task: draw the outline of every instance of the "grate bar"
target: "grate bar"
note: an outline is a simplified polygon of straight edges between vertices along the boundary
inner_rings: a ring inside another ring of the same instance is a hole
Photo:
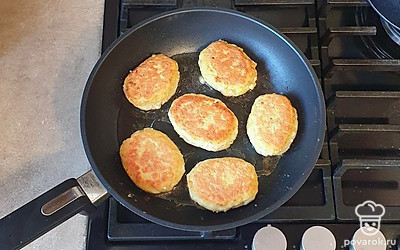
[[[258,6],[262,5],[267,6],[301,6],[314,5],[314,0],[258,0],[235,0],[235,5],[240,6],[253,6],[257,5]]]
[[[369,3],[366,1],[368,0],[329,0],[323,4],[319,9],[319,16],[322,17],[326,17],[328,12],[331,8],[340,7],[348,7],[369,6]]]
[[[367,71],[371,72],[374,71],[391,72],[395,72],[400,71],[400,60],[396,59],[387,59],[383,60],[379,59],[333,59],[331,64],[325,70],[326,74],[326,78],[331,78],[336,72],[341,71]]]
[[[177,0],[124,0],[124,4],[130,6],[142,6],[165,7],[177,7]]]
[[[400,98],[400,92],[386,91],[337,91],[336,93],[336,97],[341,98],[388,98]]]
[[[372,36],[376,35],[377,30],[375,26],[366,26],[362,27],[358,26],[349,26],[347,27],[330,27],[321,39],[321,45],[324,46],[328,46],[334,37],[345,36]]]
[[[379,125],[371,124],[339,124],[338,128],[340,132],[356,132],[354,133],[361,132],[400,132],[400,125],[384,124],[377,124]]]

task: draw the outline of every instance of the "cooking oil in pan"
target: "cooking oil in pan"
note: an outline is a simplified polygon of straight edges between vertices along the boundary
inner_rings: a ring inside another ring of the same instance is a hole
[[[184,175],[183,177],[179,183],[169,192],[163,193],[155,196],[161,199],[172,201],[178,206],[194,206],[198,208],[203,209],[205,209],[198,205],[190,198],[189,191],[188,191],[186,178]]]
[[[264,157],[262,161],[262,170],[257,171],[258,176],[269,176],[275,169],[276,168],[281,157],[282,156],[271,156],[269,157]]]
[[[178,62],[180,74],[180,78],[177,90],[174,96],[158,110],[147,111],[143,111],[135,107],[124,98],[122,102],[118,119],[118,139],[120,144],[134,132],[150,126],[168,135],[171,140],[177,145],[184,157],[185,161],[186,174],[200,161],[211,158],[224,157],[236,157],[244,159],[255,166],[258,177],[264,177],[270,175],[276,167],[279,161],[280,157],[264,157],[256,153],[247,136],[246,127],[248,116],[255,99],[260,95],[273,92],[273,89],[268,79],[268,72],[262,68],[260,62],[257,69],[258,73],[257,85],[254,89],[241,96],[235,97],[226,97],[206,84],[202,78],[198,64],[198,57],[199,53],[187,53],[173,56],[172,58]],[[225,103],[235,114],[239,122],[239,129],[237,137],[233,143],[228,149],[217,152],[210,152],[190,145],[183,140],[179,136],[174,130],[168,118],[168,110],[173,100],[186,93],[193,93],[202,94],[219,99]],[[178,206],[197,206],[190,198],[186,182],[186,175],[182,179],[179,183],[172,191],[164,194],[156,195],[156,197],[172,201]]]

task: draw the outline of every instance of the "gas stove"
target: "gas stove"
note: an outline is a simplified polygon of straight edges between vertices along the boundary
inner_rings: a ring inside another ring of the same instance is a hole
[[[239,11],[252,15],[274,26],[296,43],[310,61],[320,80],[325,96],[327,107],[327,129],[324,146],[314,170],[303,187],[284,205],[266,217],[247,225],[227,230],[212,232],[188,232],[167,228],[148,221],[129,211],[111,197],[89,216],[87,248],[99,250],[108,249],[251,249],[254,236],[257,230],[268,225],[278,228],[286,237],[288,249],[300,249],[303,233],[312,226],[321,226],[330,230],[336,238],[336,249],[349,249],[349,243],[354,233],[360,226],[359,219],[355,211],[356,206],[369,199],[384,206],[386,212],[382,219],[381,231],[389,242],[388,249],[400,249],[400,193],[400,47],[386,25],[365,0],[235,0],[218,2],[218,7],[234,8]],[[217,1],[173,0],[123,0],[119,1],[105,0],[103,40],[103,51],[120,35],[134,25],[145,19],[160,13],[182,7],[205,6],[215,6]]]

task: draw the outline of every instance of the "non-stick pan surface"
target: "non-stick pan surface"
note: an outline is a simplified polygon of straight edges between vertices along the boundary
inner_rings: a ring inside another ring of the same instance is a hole
[[[231,11],[212,9],[187,9],[166,13],[137,25],[110,46],[96,65],[88,81],[83,97],[81,113],[81,129],[87,155],[97,176],[110,193],[127,208],[149,220],[171,227],[186,230],[219,230],[238,226],[265,216],[283,204],[299,189],[311,172],[319,155],[322,145],[325,127],[325,109],[322,93],[316,76],[307,60],[297,48],[274,28],[243,14]],[[178,187],[169,194],[159,195],[151,195],[137,188],[129,178],[122,167],[119,155],[119,147],[122,141],[135,131],[145,127],[152,127],[166,133],[177,145],[185,156],[187,174],[198,161],[209,158],[227,156],[234,156],[242,158],[255,165],[259,176],[259,192],[255,200],[248,205],[222,213],[214,213],[198,207],[189,199],[184,176]],[[239,134],[231,148],[215,153],[196,148],[185,143],[174,131],[167,117],[167,113],[172,100],[185,93],[200,93],[221,99],[235,113],[239,120]],[[272,92],[284,94],[291,100],[298,113],[299,125],[297,136],[289,151],[280,158],[266,158],[256,154],[247,137],[245,127],[247,117],[254,99],[259,95]],[[254,90],[240,97],[225,97],[200,82],[197,62],[198,52],[217,39],[222,39],[242,47],[249,56],[257,62],[258,77],[257,86]],[[129,71],[153,53],[163,53],[177,60],[181,76],[177,93],[160,110],[144,112],[137,109],[126,100],[122,90],[123,81]],[[276,167],[272,174],[266,176],[272,167]]]

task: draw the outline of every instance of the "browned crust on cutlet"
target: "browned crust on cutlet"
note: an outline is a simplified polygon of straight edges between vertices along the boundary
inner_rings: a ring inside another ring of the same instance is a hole
[[[124,81],[123,90],[127,99],[136,107],[143,110],[149,110],[158,109],[173,96],[177,88],[179,80],[179,74],[178,65],[176,61],[162,54],[157,54],[148,58],[137,67],[130,72]]]
[[[238,96],[243,94],[250,90],[255,89],[257,77],[256,63],[247,56],[243,49],[234,44],[230,44],[224,41],[220,40],[215,42],[214,42],[201,51],[198,62],[202,76],[209,85],[226,96]]]
[[[232,111],[220,100],[199,94],[186,94],[174,100],[169,110],[168,115],[171,122],[176,132],[189,144],[211,151],[219,151],[227,148],[232,144],[236,137],[238,132],[238,120]]]
[[[128,175],[135,184],[137,186],[144,191],[155,194],[170,191],[181,179],[185,171],[184,165],[185,165],[183,157],[178,148],[168,136],[161,132],[150,128],[145,128],[145,129],[137,131],[131,135],[131,137],[125,140],[120,147],[120,155],[123,166]]]
[[[216,212],[224,211],[247,204],[254,199],[258,191],[258,178],[253,165],[239,158],[227,157],[219,158],[209,159],[198,163],[190,172],[187,176],[188,187],[191,198],[201,206],[209,210]]]
[[[257,97],[253,105],[247,123],[247,133],[251,142],[258,153],[265,156],[280,155],[284,153],[288,150],[296,135],[298,126],[297,115],[297,111],[291,104],[290,100],[286,96],[275,94],[268,94]]]

